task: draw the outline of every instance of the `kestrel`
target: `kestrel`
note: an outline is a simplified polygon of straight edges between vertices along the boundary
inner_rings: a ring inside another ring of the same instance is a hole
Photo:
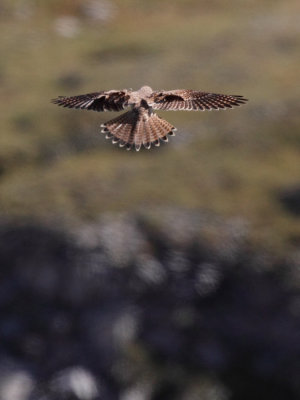
[[[63,107],[101,111],[120,111],[129,107],[130,110],[107,122],[101,125],[103,133],[106,133],[106,138],[112,138],[112,143],[119,143],[120,148],[125,146],[129,151],[133,146],[138,152],[143,144],[146,149],[150,149],[152,144],[159,146],[161,141],[168,142],[168,136],[174,136],[176,128],[168,122],[157,115],[153,110],[192,110],[197,111],[214,110],[230,108],[234,106],[239,106],[247,101],[243,96],[237,95],[228,95],[181,89],[166,91],[154,91],[148,86],[143,86],[138,91],[126,90],[128,89],[104,91],[69,97],[61,96],[51,101]]]

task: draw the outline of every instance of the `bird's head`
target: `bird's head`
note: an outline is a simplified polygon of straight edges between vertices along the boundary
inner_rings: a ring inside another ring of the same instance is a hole
[[[153,91],[151,87],[147,86],[144,86],[140,88],[139,91],[143,96],[149,96],[151,95]]]

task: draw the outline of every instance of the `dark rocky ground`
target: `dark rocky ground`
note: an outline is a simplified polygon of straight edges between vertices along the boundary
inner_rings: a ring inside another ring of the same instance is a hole
[[[240,220],[222,221],[197,213],[168,210],[158,225],[150,218],[123,214],[118,216],[108,215],[101,217],[97,223],[87,225],[76,231],[31,224],[1,223],[0,235],[1,288],[0,293],[0,398],[4,400],[111,399],[133,400],[254,399],[276,400],[299,399],[300,393],[299,378],[300,364],[299,273],[300,257],[295,252],[280,260],[262,250],[255,250],[247,243],[247,226]]]

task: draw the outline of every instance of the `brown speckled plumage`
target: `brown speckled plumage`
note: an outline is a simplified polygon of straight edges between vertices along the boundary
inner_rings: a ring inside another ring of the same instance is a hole
[[[152,144],[159,146],[161,141],[168,142],[168,136],[174,136],[175,127],[165,120],[155,114],[153,110],[160,110],[173,111],[180,110],[197,111],[214,110],[230,108],[244,104],[247,100],[243,96],[237,95],[227,95],[210,93],[183,89],[167,91],[153,91],[149,86],[143,86],[140,90],[134,91],[125,89],[120,91],[116,90],[104,91],[70,97],[65,97],[61,96],[51,101],[61,106],[69,108],[85,109],[97,111],[120,111],[129,107],[132,109],[102,125],[102,132],[106,133],[106,138],[112,138],[112,143],[119,143],[120,147],[126,146],[129,151],[133,146],[138,152],[142,146],[150,150]]]

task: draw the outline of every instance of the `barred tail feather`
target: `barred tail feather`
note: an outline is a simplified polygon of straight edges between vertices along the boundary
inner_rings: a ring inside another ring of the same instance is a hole
[[[144,109],[136,110],[129,111],[107,122],[102,125],[102,132],[106,134],[106,138],[111,138],[113,143],[119,143],[120,148],[124,146],[129,150],[134,146],[137,152],[143,146],[147,149],[151,149],[151,143],[158,147],[160,144],[160,140],[167,142],[168,140],[168,135],[174,136],[175,127],[168,122],[157,115]]]
[[[101,125],[102,128],[101,132],[106,134],[106,139],[112,139],[112,143],[119,143],[119,146],[122,147],[126,146],[129,150],[133,144],[133,131],[137,121],[137,115],[131,111],[125,113]]]

